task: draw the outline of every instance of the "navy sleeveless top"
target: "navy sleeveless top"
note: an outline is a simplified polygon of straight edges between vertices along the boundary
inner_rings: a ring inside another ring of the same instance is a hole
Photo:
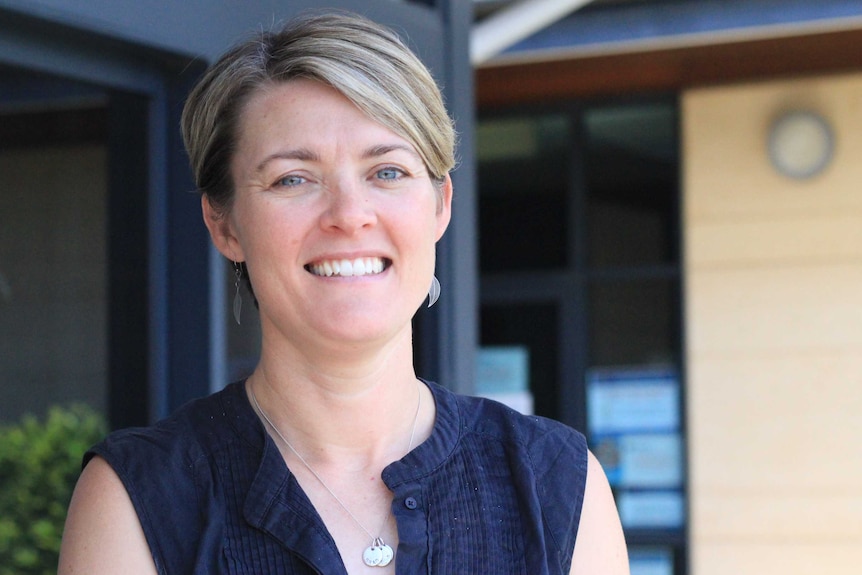
[[[564,575],[569,572],[583,500],[587,468],[587,449],[584,436],[556,421],[521,414],[490,400],[457,395],[434,383],[427,383],[436,400],[436,420],[430,438],[384,470],[382,478],[394,494],[392,509],[397,522],[399,541],[395,561],[398,574]],[[113,433],[86,454],[84,464],[95,455],[105,458],[124,483],[141,523],[159,574],[164,575],[231,573],[253,575],[346,574],[335,543],[248,402],[242,381],[206,398],[193,401],[153,427],[124,429]]]

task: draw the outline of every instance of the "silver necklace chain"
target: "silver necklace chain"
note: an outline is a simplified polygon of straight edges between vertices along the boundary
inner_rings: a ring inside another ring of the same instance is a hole
[[[382,537],[376,537],[370,532],[366,528],[325,482],[322,478],[282,434],[259,404],[253,389],[249,385],[249,392],[256,408],[264,420],[280,439],[360,528],[366,533],[371,540],[371,545],[366,548],[363,554],[363,560],[366,565],[384,567],[389,564],[394,557],[394,553],[390,546],[385,543]],[[416,431],[419,413],[421,406],[421,390],[417,381],[418,400],[407,451],[409,453],[412,449]],[[388,513],[380,530],[381,532],[388,518]]]

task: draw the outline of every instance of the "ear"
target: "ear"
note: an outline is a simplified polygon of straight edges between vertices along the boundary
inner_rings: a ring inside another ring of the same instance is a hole
[[[209,231],[212,241],[220,253],[233,262],[241,262],[245,260],[242,249],[234,231],[229,215],[218,210],[213,207],[207,195],[203,194],[201,197],[201,205],[204,222]]]
[[[451,219],[451,215],[453,192],[452,182],[449,174],[447,173],[444,178],[444,181],[439,191],[440,197],[437,214],[437,232],[435,241],[438,241],[442,237],[448,226]]]

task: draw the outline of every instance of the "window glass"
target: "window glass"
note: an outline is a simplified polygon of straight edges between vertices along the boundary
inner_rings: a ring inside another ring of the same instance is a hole
[[[567,118],[561,115],[533,117],[529,116],[481,121],[477,134],[480,234],[479,241],[480,265],[483,272],[557,268],[565,267],[567,260],[568,200],[570,139]]]
[[[0,66],[0,195],[0,417],[0,423],[13,423],[26,413],[42,417],[51,406],[83,402],[103,413],[107,411],[109,351],[108,330],[108,192],[107,111],[104,98],[91,88],[70,81]]]
[[[590,282],[589,305],[589,362],[591,367],[606,366],[672,364],[678,359],[677,317],[678,297],[675,279],[655,278],[637,278],[628,280],[594,280]]]
[[[0,388],[0,420],[13,421],[24,413],[44,414],[50,405],[84,401],[99,410],[105,410],[107,393],[107,355],[106,166],[105,145],[65,145],[58,147],[40,147],[0,150],[0,173],[4,174],[0,187],[0,368],[3,374],[3,384]]]
[[[672,263],[677,257],[676,238],[677,157],[675,106],[669,103],[616,106],[587,109],[584,114],[586,199],[588,226],[589,264],[594,267]]]
[[[481,320],[481,351],[490,349],[500,352],[494,360],[497,365],[509,366],[520,357],[525,359],[527,380],[525,390],[530,393],[533,413],[549,417],[557,417],[557,383],[559,378],[557,366],[558,316],[557,307],[552,304],[525,304],[515,305],[482,305]]]

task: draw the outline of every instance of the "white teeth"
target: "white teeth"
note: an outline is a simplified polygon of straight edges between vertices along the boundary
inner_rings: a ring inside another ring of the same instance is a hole
[[[316,275],[328,277],[337,276],[345,277],[360,276],[378,274],[384,270],[385,265],[382,258],[368,257],[370,258],[358,258],[354,260],[327,260],[309,266],[309,270]]]

